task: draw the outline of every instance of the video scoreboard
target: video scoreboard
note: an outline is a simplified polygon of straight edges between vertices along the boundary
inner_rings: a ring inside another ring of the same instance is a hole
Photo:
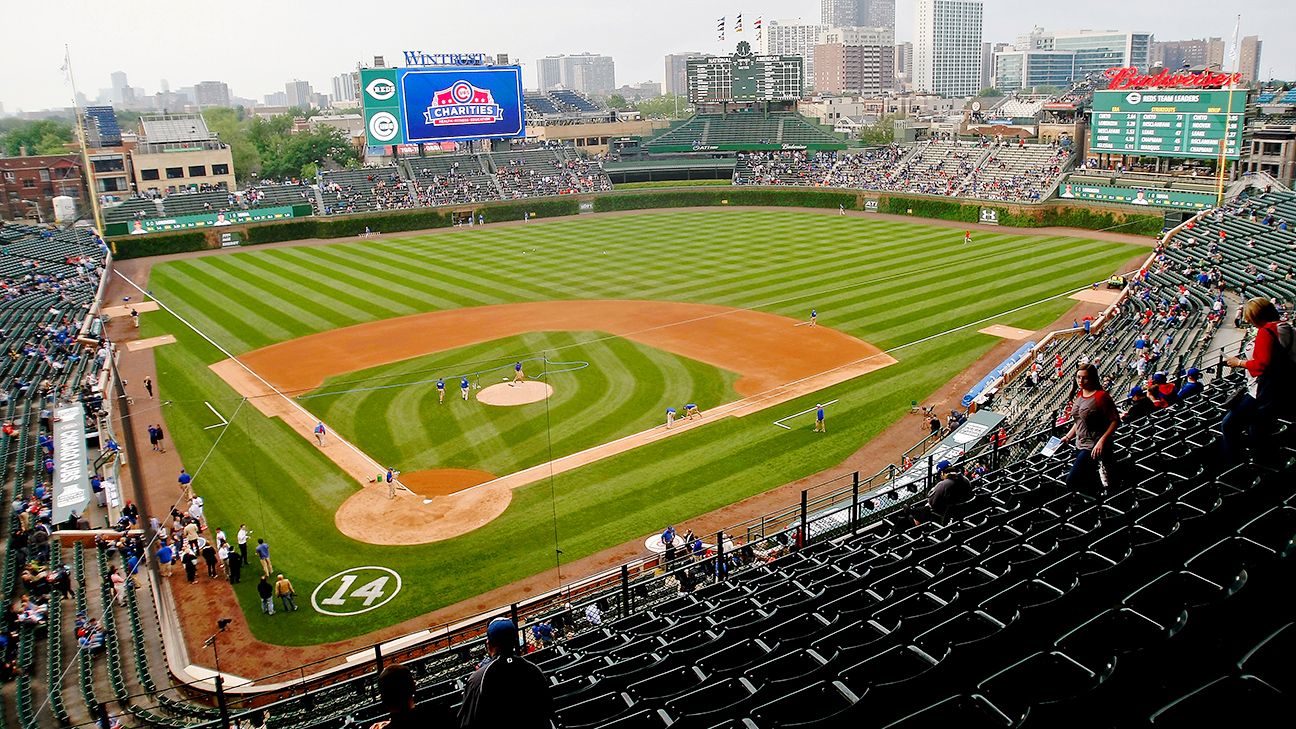
[[[1196,90],[1153,89],[1136,91],[1099,91],[1094,94],[1090,131],[1090,152],[1189,158],[1219,158],[1223,139],[1225,158],[1237,160],[1241,152],[1247,94],[1245,90],[1234,91],[1230,113],[1229,92],[1225,90]]]
[[[367,143],[370,147],[485,139],[525,137],[525,117],[520,66],[455,66],[447,67],[361,69],[360,76]]]

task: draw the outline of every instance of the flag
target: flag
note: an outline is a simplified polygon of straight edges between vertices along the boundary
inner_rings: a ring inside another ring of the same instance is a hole
[[[717,20],[717,28],[718,40],[724,41],[725,37],[726,17],[723,16]]]
[[[1229,66],[1227,71],[1235,72],[1239,72],[1239,58],[1240,14],[1238,14],[1232,40],[1232,45],[1229,54]]]
[[[65,44],[65,58],[63,64],[60,68],[60,71],[64,74],[65,80],[70,80],[70,51]]]
[[[735,25],[735,33],[743,33],[742,14],[738,13]]]
[[[762,33],[762,17],[759,15],[755,22],[756,39],[758,43],[761,39]]]

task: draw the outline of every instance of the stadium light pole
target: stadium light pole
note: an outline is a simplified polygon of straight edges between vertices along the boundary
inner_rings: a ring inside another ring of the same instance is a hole
[[[220,725],[222,729],[229,729],[230,723],[228,708],[223,688],[223,677],[220,669],[218,649],[218,636],[226,630],[232,619],[228,618],[222,618],[217,621],[218,631],[214,633],[204,642],[204,646],[210,646],[213,650],[216,674],[215,679],[215,685],[220,717]]]

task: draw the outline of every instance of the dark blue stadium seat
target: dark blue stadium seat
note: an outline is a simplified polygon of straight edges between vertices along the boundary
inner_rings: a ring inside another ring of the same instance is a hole
[[[820,725],[824,722],[835,720],[858,700],[857,696],[839,682],[821,681],[781,696],[773,701],[755,707],[749,712],[758,727],[774,729],[782,727],[806,727]]]
[[[612,720],[628,712],[634,703],[625,693],[613,692],[594,697],[562,708],[555,708],[555,725],[561,729],[574,729],[578,727],[592,727]]]

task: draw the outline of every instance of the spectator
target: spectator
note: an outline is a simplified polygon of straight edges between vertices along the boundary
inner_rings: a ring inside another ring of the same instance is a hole
[[[973,487],[960,468],[953,467],[950,461],[943,460],[936,464],[935,474],[940,480],[932,489],[928,496],[926,508],[919,510],[915,517],[915,522],[919,523],[933,518],[941,523],[946,523],[953,518],[957,518],[959,509],[973,498]]]
[[[1122,419],[1125,422],[1134,422],[1145,417],[1154,411],[1156,408],[1141,386],[1134,386],[1130,392],[1130,403]]]
[[[420,728],[430,726],[431,722],[421,717],[415,703],[415,693],[416,687],[413,675],[408,668],[400,664],[394,664],[385,668],[380,675],[378,685],[382,709],[388,713],[388,719],[372,724],[370,729],[393,729]]]
[[[1186,380],[1179,390],[1176,396],[1179,401],[1185,400],[1200,393],[1203,387],[1200,382],[1200,370],[1194,367],[1187,370],[1185,374]]]
[[[1247,358],[1229,357],[1225,362],[1229,367],[1246,369],[1246,389],[1231,401],[1221,426],[1224,456],[1228,462],[1240,461],[1249,442],[1253,454],[1265,452],[1269,433],[1277,416],[1290,413],[1294,386],[1292,353],[1294,332],[1289,324],[1280,323],[1277,311],[1270,299],[1254,298],[1244,304],[1243,313],[1244,320],[1257,329],[1255,337],[1248,346]]]
[[[463,729],[506,727],[513,729],[548,729],[553,711],[547,680],[540,670],[518,654],[517,627],[508,618],[498,618],[490,622],[487,631],[487,657],[469,679],[459,715],[459,726]]]
[[[261,607],[264,615],[274,615],[274,607],[273,598],[274,592],[272,587],[268,581],[268,576],[263,575],[260,580],[257,586],[258,594],[261,600]]]
[[[295,603],[295,591],[291,583],[283,574],[279,574],[274,589],[275,594],[279,597],[283,606],[285,612],[292,612],[297,610]]]
[[[1075,377],[1077,392],[1071,406],[1073,425],[1061,440],[1065,442],[1076,441],[1075,461],[1066,479],[1067,486],[1074,490],[1097,496],[1116,487],[1118,480],[1115,471],[1114,447],[1112,440],[1120,419],[1114,403],[1108,394],[1102,390],[1096,366],[1089,364],[1077,369]]]

